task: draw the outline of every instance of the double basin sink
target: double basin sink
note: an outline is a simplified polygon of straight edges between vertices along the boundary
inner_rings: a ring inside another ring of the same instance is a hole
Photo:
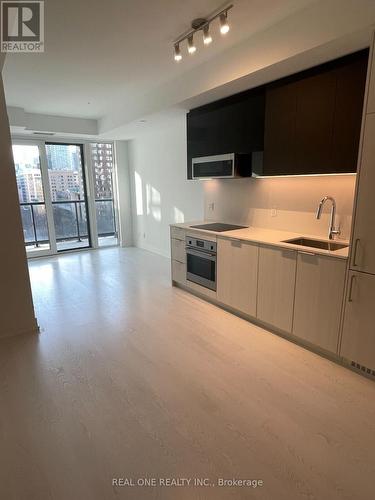
[[[283,241],[283,243],[287,243],[299,246],[322,249],[323,250],[334,251],[349,247],[347,244],[340,243],[333,241],[324,241],[306,238],[301,237]]]

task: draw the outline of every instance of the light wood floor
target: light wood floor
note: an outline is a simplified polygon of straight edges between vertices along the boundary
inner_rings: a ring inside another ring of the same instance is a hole
[[[171,286],[167,259],[140,250],[114,248],[36,260],[29,264],[38,318],[43,331],[38,335],[0,340],[0,499],[23,500],[199,499],[344,500],[373,498],[375,470],[375,383]],[[210,487],[204,488],[112,488],[112,478],[208,477],[214,483],[220,478],[262,479],[265,485],[259,489]]]

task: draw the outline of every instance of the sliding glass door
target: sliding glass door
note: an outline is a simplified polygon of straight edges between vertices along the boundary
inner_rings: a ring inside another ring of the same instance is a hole
[[[48,213],[48,190],[45,189],[45,180],[43,173],[41,157],[41,145],[37,143],[30,143],[24,144],[16,142],[12,145],[21,214],[25,245],[28,254],[38,254],[47,255],[51,253],[51,231],[53,223]]]
[[[41,141],[29,141],[15,140],[12,146],[20,205],[25,245],[29,256],[37,256],[50,255],[62,251],[91,247],[87,201],[87,193],[82,144],[45,143]]]
[[[70,250],[80,248],[87,248],[91,246],[87,202],[87,191],[83,161],[83,146],[79,144],[45,143],[48,170],[49,186],[51,198],[56,239],[57,251]]]

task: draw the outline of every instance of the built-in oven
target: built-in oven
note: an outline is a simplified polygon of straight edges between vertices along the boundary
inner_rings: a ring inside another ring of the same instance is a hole
[[[217,253],[217,249],[216,242],[186,236],[186,252],[187,280],[198,284],[209,289],[216,291],[216,269],[217,265],[216,261]]]

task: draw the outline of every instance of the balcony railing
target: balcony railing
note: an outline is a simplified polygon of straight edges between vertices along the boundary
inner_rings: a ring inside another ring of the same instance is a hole
[[[79,242],[88,238],[88,223],[86,209],[86,205],[84,200],[63,200],[52,202],[56,237],[57,242],[77,240]],[[20,203],[25,242],[26,246],[33,246],[38,247],[49,242],[49,238],[46,209],[44,202],[29,202],[25,203]],[[99,199],[95,201],[98,233],[98,237],[117,236],[113,199]]]
[[[49,239],[45,202],[33,202],[31,203],[20,203],[22,223],[23,224],[24,238],[26,246],[34,246],[38,247],[42,244],[48,243]]]

